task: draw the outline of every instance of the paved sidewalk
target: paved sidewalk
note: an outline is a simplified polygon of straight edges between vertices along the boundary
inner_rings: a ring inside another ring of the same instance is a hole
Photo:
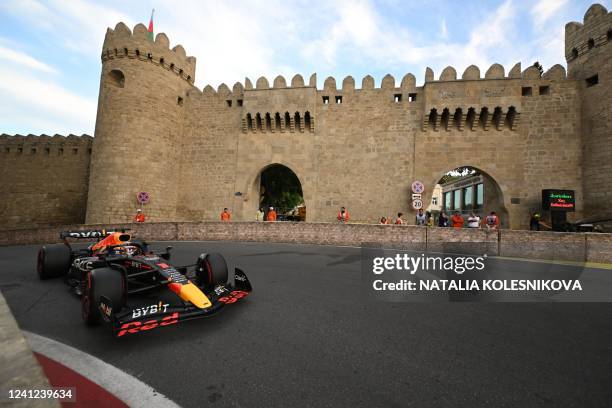
[[[51,385],[37,361],[19,328],[1,292],[0,293],[0,391],[0,406],[43,408],[56,408],[61,406],[57,400],[42,399],[9,399],[9,390],[25,390],[50,389]]]

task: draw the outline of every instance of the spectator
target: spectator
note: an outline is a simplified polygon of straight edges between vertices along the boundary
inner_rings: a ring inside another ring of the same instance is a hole
[[[265,215],[265,214],[262,208],[259,208],[256,214],[256,221],[260,221],[258,222],[264,221]]]
[[[269,209],[267,216],[267,221],[274,222],[275,222],[277,218],[277,214],[273,207],[271,206]]]
[[[422,209],[419,209],[417,214],[416,215],[416,225],[423,226],[425,226],[427,221],[426,215],[424,214]]]
[[[400,225],[404,224],[404,220],[402,219],[403,213],[399,212],[395,221],[395,225]]]
[[[480,221],[481,223],[480,217],[472,212],[471,212],[468,218],[468,228],[480,228]]]
[[[231,214],[229,212],[227,208],[224,208],[222,213],[221,214],[221,221],[225,222],[229,222],[231,218]]]
[[[379,224],[383,225],[387,224],[387,219],[384,215],[383,217],[381,217]]]
[[[429,227],[433,227],[434,223],[433,215],[429,212],[426,212],[427,223],[425,224]]]
[[[143,213],[141,209],[137,209],[137,212],[135,216],[134,217],[134,222],[139,223],[144,223],[145,221],[145,216]]]
[[[390,216],[388,217],[386,217],[386,223],[387,225],[391,225],[392,221],[392,217]]]
[[[499,218],[496,213],[493,210],[485,219],[485,225],[487,229],[498,229],[500,223]]]
[[[451,227],[459,229],[463,227],[464,221],[463,217],[460,215],[459,211],[455,211],[454,215],[451,218]]]
[[[344,208],[346,207],[341,207],[337,217],[338,222],[342,223],[346,223],[348,222],[350,217],[348,211]]]
[[[449,225],[449,220],[445,213],[443,212],[441,212],[439,217],[438,220],[438,227],[448,227]]]

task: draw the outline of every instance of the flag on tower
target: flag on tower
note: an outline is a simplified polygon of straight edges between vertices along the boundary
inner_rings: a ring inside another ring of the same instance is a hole
[[[153,21],[154,13],[154,9],[152,9],[151,17],[150,20],[148,28],[148,37],[150,41],[154,41],[154,28]]]

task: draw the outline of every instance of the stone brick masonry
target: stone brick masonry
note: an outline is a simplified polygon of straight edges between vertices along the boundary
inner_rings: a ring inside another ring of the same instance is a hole
[[[340,205],[348,206],[353,220],[374,223],[380,216],[403,212],[408,220],[412,219],[410,183],[416,179],[425,182],[424,202],[430,201],[432,188],[442,175],[459,166],[474,166],[498,185],[502,201],[489,209],[505,215],[504,225],[512,229],[526,229],[531,211],[540,210],[541,189],[549,188],[576,190],[577,211],[570,214],[570,221],[606,211],[612,198],[608,183],[612,168],[612,67],[612,14],[598,4],[589,7],[582,23],[573,22],[566,25],[566,57],[569,74],[561,64],[549,68],[542,76],[535,67],[491,65],[482,75],[479,67],[469,66],[460,77],[452,66],[445,68],[437,79],[428,67],[423,86],[417,86],[414,75],[406,74],[398,83],[391,75],[384,76],[378,88],[370,75],[362,79],[358,88],[350,75],[339,82],[330,76],[319,90],[315,74],[306,81],[298,74],[289,81],[279,75],[271,83],[264,77],[250,81],[200,90],[194,86],[196,58],[188,57],[180,44],[170,49],[168,37],[160,32],[153,43],[147,39],[146,26],[139,24],[131,30],[121,22],[107,32],[102,51],[102,71],[93,151],[69,162],[67,157],[38,160],[27,151],[34,138],[2,137],[0,144],[23,145],[23,154],[0,152],[3,196],[0,229],[69,223],[105,223],[130,222],[137,207],[136,195],[140,190],[151,193],[151,202],[144,208],[150,222],[187,222],[217,220],[223,207],[232,208],[234,220],[253,221],[260,196],[259,182],[262,171],[274,163],[288,166],[299,178],[305,198],[307,222],[332,222]],[[36,216],[24,208],[36,208]]]

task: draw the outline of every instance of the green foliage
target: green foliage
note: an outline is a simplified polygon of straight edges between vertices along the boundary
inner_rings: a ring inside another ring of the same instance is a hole
[[[273,165],[264,171],[261,176],[261,184],[263,188],[263,196],[261,203],[263,207],[267,207],[272,206],[278,209],[282,212],[286,212],[291,210],[297,206],[304,203],[301,185],[298,178],[291,170],[284,166],[280,165]]]

